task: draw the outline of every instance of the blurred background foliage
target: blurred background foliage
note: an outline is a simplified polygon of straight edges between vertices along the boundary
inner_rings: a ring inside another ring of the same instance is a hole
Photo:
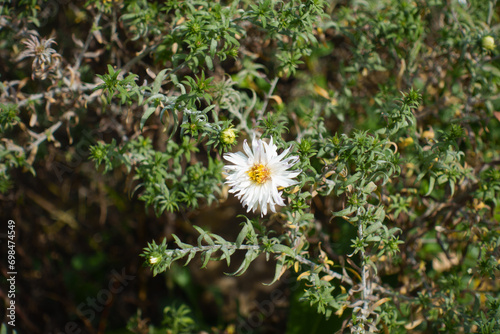
[[[376,246],[394,251],[379,256],[372,243],[373,283],[385,288],[373,296],[376,329],[386,333],[500,333],[500,225],[500,132],[499,8],[494,0],[337,1],[329,0],[254,1],[38,0],[5,0],[0,3],[0,211],[2,222],[16,220],[18,333],[234,333],[327,333],[347,331],[347,323],[355,321],[351,307],[339,309],[327,319],[309,304],[308,285],[293,269],[272,286],[275,264],[259,256],[244,275],[236,278],[222,274],[236,271],[246,255],[237,251],[229,268],[224,262],[211,262],[202,270],[199,257],[186,267],[175,263],[163,274],[154,277],[139,256],[151,240],[171,242],[174,232],[184,243],[195,244],[198,237],[194,224],[232,241],[237,238],[244,210],[223,186],[222,153],[234,150],[257,128],[265,137],[274,136],[283,148],[284,141],[295,141],[294,151],[318,180],[300,180],[316,191],[295,196],[293,210],[303,210],[309,254],[313,260],[325,255],[354,278],[361,262],[350,256],[358,232],[348,212],[334,215],[361,201],[375,202],[376,195],[358,199],[348,195],[349,181],[340,189],[318,177],[331,177],[324,168],[344,161],[346,173],[372,168],[369,161],[360,166],[364,152],[374,152],[390,168],[384,186],[376,179],[378,200],[384,206],[383,226],[400,229],[397,239]],[[266,221],[266,227],[288,231],[279,214]],[[332,281],[336,298],[346,294],[344,286]],[[2,261],[0,268],[6,276],[6,262]]]

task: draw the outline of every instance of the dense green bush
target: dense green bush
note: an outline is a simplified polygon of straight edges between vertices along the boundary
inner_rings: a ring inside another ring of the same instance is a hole
[[[97,257],[71,255],[73,270],[103,271],[112,245],[126,248],[129,242],[144,249],[141,256],[150,273],[133,267],[145,281],[160,274],[179,278],[177,260],[195,270],[224,259],[227,271],[243,279],[256,260],[264,256],[275,278],[261,283],[278,284],[287,291],[286,333],[410,333],[500,333],[500,111],[500,61],[497,48],[499,11],[496,0],[444,1],[330,1],[324,0],[202,1],[90,0],[86,2],[22,0],[4,1],[1,11],[0,190],[3,195],[2,216],[13,215],[28,224],[16,207],[25,209],[32,203],[21,194],[37,183],[52,187],[71,178],[88,202],[73,203],[75,208],[99,206],[100,198],[111,198],[104,207],[117,207],[109,223],[104,212],[88,214],[106,226],[120,228],[120,234],[106,233],[110,247],[89,242]],[[195,333],[203,330],[215,333],[253,333],[278,332],[256,322],[233,319],[207,324],[193,297],[184,302],[158,306],[162,320],[148,323],[144,303],[126,311],[129,332]],[[86,219],[64,211],[31,190],[25,195],[56,221],[77,232]],[[66,321],[74,320],[82,330],[104,332],[107,324],[83,314],[76,295],[77,308],[40,331],[63,331]],[[126,239],[141,231],[128,215],[157,226],[148,229],[149,242],[142,232],[139,245]],[[230,213],[230,226],[210,225],[222,211]],[[113,257],[114,266],[127,267],[137,260]],[[198,287],[177,278],[176,284],[190,294]],[[202,228],[189,222],[194,215],[204,222]],[[35,269],[44,263],[37,253],[33,255]],[[68,282],[74,275],[69,268],[62,274]],[[265,300],[275,309],[277,303],[271,295]],[[108,330],[126,327],[118,320]],[[239,189],[242,204],[231,194]],[[142,201],[147,211],[140,210],[136,200]],[[245,149],[245,138],[254,147]],[[42,227],[51,239],[54,232]]]

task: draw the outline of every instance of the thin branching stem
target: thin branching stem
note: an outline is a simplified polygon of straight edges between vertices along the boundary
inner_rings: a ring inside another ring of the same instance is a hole
[[[363,311],[365,311],[360,319],[363,324],[365,319],[365,317],[369,307],[368,298],[370,294],[368,286],[368,275],[364,249],[362,248],[360,252],[362,261],[361,266],[361,290],[362,296],[361,296],[363,304]],[[361,221],[358,226],[358,238],[364,242],[363,230],[363,226]]]
[[[261,109],[258,114],[259,118],[262,118],[269,102],[269,100],[273,93],[275,89],[279,79],[278,77],[277,77],[273,79],[271,83],[271,86],[263,102],[263,105]]]
[[[79,55],[78,55],[74,68],[76,72],[79,68],[83,59],[85,54],[89,47],[93,37],[93,35],[92,31],[98,27],[99,27],[99,22],[102,16],[102,11],[99,11],[95,18],[84,45]]]
[[[61,88],[54,88],[44,93],[33,94],[28,96],[27,98],[21,101],[17,102],[18,107],[23,107],[34,101],[38,101],[43,99],[50,98],[57,94],[70,93],[75,90],[67,87],[63,87]],[[83,84],[79,86],[78,91],[79,93],[83,93],[88,91],[92,91],[96,86],[95,84]]]

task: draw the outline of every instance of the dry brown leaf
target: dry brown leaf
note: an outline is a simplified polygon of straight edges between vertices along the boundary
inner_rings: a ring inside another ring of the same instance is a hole
[[[330,99],[329,93],[323,88],[316,84],[314,84],[314,91],[319,95],[327,99]]]
[[[270,99],[276,100],[275,101],[279,104],[277,105],[281,105],[283,102],[280,96],[276,95],[272,95],[271,97],[270,95]]]
[[[500,120],[500,112],[495,111],[493,112],[495,117],[499,122]]]
[[[423,322],[423,320],[425,319],[421,318],[416,320],[410,323],[405,325],[404,327],[408,330],[414,329],[416,327]]]

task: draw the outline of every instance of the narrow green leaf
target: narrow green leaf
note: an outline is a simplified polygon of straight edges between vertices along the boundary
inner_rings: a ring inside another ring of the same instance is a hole
[[[212,235],[215,240],[216,240],[216,244],[225,245],[229,244],[228,241],[227,241],[223,238],[218,235],[214,234]]]
[[[142,130],[146,122],[151,115],[155,112],[156,108],[157,107],[149,107],[146,111],[141,118],[140,125],[140,129]]]
[[[210,55],[213,59],[214,58],[217,50],[217,41],[216,39],[212,39],[211,41],[210,50]]]
[[[348,178],[345,182],[346,185],[348,185],[352,184],[361,178],[361,173],[359,172],[357,173],[356,173]]]
[[[276,245],[272,245],[271,250],[272,248],[273,252],[280,253],[284,253],[290,256],[291,257],[295,257],[295,254],[291,248],[287,246],[280,244],[274,244]]]
[[[377,222],[373,224],[372,224],[367,228],[366,229],[364,233],[365,235],[369,235],[373,233],[378,230],[378,229],[382,227],[382,223],[381,222]]]
[[[211,255],[218,249],[212,248],[210,248],[210,249],[203,253],[202,252],[202,256],[203,262],[201,268],[206,268],[210,259],[211,259]]]
[[[352,206],[350,206],[340,211],[332,213],[333,217],[344,216],[348,215],[352,213],[356,210],[356,208]]]
[[[440,185],[448,181],[448,176],[443,174],[444,175],[440,175],[437,180],[438,184]]]
[[[376,190],[377,188],[377,187],[374,182],[370,182],[363,188],[363,192],[367,194],[369,194]]]
[[[221,250],[223,254],[220,258],[221,260],[224,259],[226,260],[226,263],[229,268],[230,264],[230,258],[233,253],[234,253],[234,249],[229,249],[226,247],[221,247],[220,250]]]
[[[235,243],[238,248],[241,247],[242,244],[247,235],[248,230],[248,226],[246,222],[245,224],[240,232],[237,237]]]
[[[189,244],[184,243],[174,234],[172,234],[172,236],[174,239],[177,245],[182,249],[188,249],[193,248],[193,246]]]
[[[271,285],[275,283],[276,281],[280,279],[283,274],[286,270],[286,267],[284,267],[285,259],[285,257],[284,256],[280,256],[277,261],[276,266],[275,274],[273,279],[272,282],[268,283],[264,283],[264,285]]]
[[[213,62],[213,61],[210,55],[206,55],[205,57],[205,61],[209,70],[213,70],[214,69]]]
[[[380,221],[383,221],[385,217],[385,211],[383,207],[381,206],[379,207],[378,207],[374,214],[376,218]]]
[[[121,96],[121,103],[124,104],[124,103],[129,96],[127,95],[129,95],[127,91],[123,86],[121,83],[118,83],[115,88],[117,89]]]
[[[196,252],[197,251],[193,250],[188,253],[188,257],[184,265],[185,266],[187,266],[194,257],[196,253]]]
[[[155,100],[164,101],[166,100],[165,95],[161,94],[152,94],[146,99],[145,103],[155,102]]]
[[[202,229],[202,228],[195,225],[193,227],[197,230],[200,235],[198,239],[198,244],[201,248],[202,244],[201,241],[204,240],[208,245],[213,246],[215,245],[214,240],[213,242],[212,238],[209,233]]]
[[[253,261],[260,255],[260,252],[259,252],[255,250],[248,250],[245,256],[245,258],[239,268],[233,273],[228,275],[235,276],[239,276],[243,274],[248,268]]]
[[[107,66],[109,74],[114,75],[115,73],[113,66],[111,64],[107,64]]]
[[[431,194],[434,187],[435,181],[436,180],[434,176],[431,176],[429,182],[429,188],[427,192],[424,196],[429,196]]]
[[[153,83],[151,95],[154,95],[159,93],[161,86],[162,82],[164,79],[166,75],[165,74],[168,69],[164,69],[158,73]]]

